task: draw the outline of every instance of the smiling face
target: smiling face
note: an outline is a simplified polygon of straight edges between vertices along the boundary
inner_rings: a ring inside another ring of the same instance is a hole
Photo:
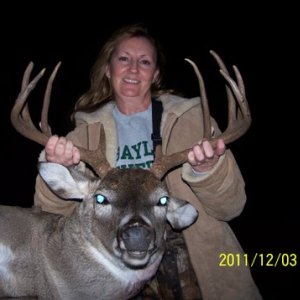
[[[137,101],[141,103],[144,102],[151,101],[151,84],[155,79],[159,72],[156,63],[156,53],[155,49],[148,39],[143,37],[131,37],[120,42],[117,48],[113,53],[109,64],[106,69],[106,76],[110,78],[111,84],[114,90],[114,94],[116,102],[121,102],[133,100]]]

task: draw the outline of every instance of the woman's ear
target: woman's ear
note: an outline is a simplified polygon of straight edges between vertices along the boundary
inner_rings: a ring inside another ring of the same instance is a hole
[[[153,78],[152,83],[156,83],[155,82],[159,74],[159,70],[157,69],[154,74]]]
[[[110,79],[111,78],[110,69],[109,65],[106,65],[106,69],[105,74],[108,79]]]

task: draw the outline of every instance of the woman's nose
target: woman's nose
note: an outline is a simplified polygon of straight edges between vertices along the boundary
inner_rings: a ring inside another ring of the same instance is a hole
[[[138,61],[132,60],[130,66],[130,71],[136,73],[138,70]]]

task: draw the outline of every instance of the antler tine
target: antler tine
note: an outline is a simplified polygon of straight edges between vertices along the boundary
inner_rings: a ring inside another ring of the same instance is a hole
[[[27,138],[37,142],[42,145],[46,145],[48,138],[46,135],[37,130],[32,121],[29,113],[28,108],[26,101],[30,93],[35,87],[38,82],[44,74],[45,70],[46,69],[42,69],[38,75],[29,83],[29,79],[34,65],[31,61],[27,67],[24,73],[22,82],[22,86],[21,91],[16,100],[12,110],[10,118],[13,125],[16,130],[21,134]]]
[[[233,69],[236,77],[237,78],[237,82],[239,89],[240,90],[242,95],[246,95],[244,83],[241,75],[238,69],[235,65],[233,65]],[[246,117],[249,115],[251,118],[250,113],[250,109],[247,101],[244,101],[242,106],[244,110],[245,109],[246,109],[244,112],[244,116],[241,115],[242,111],[242,109],[239,109],[238,112],[237,117]]]
[[[228,69],[226,67],[224,63],[220,57],[215,51],[211,50],[210,49],[210,54],[214,57],[220,68],[222,70],[229,75]],[[239,88],[244,95],[245,95],[245,88],[242,77],[239,71],[235,65],[233,65],[233,70],[234,68],[235,73],[238,83]],[[233,97],[231,90],[226,86],[226,90],[230,92],[231,96]]]
[[[233,65],[233,68],[237,82],[237,83],[231,78],[224,64],[221,59],[216,53],[212,51],[220,67],[220,72],[227,82],[231,89],[226,85],[226,89],[230,91],[231,96],[228,100],[228,124],[227,129],[223,132],[222,136],[224,139],[225,143],[229,143],[237,139],[241,136],[247,131],[250,126],[252,121],[249,106],[247,100],[245,96],[245,88],[243,80],[241,75],[237,67]],[[236,102],[239,105],[236,109]]]
[[[104,154],[106,151],[106,144],[105,133],[103,125],[101,125],[100,132],[100,137],[99,144],[96,150],[88,150],[84,148],[80,147],[77,146],[80,152],[81,160],[90,165],[101,178],[103,178],[108,172],[111,168],[111,167],[106,158]]]
[[[28,84],[29,80],[30,74],[33,68],[33,64],[34,63],[30,62],[27,67],[26,69],[22,80],[21,91],[20,93],[22,93],[26,88]],[[27,122],[31,125],[30,126],[34,127],[34,125],[32,121],[30,116],[28,106],[26,102],[25,105],[24,104],[22,112],[21,114],[23,119],[28,121]]]
[[[226,143],[228,143],[238,138],[247,131],[251,123],[251,118],[249,106],[247,101],[245,97],[245,88],[243,80],[241,75],[237,67],[233,65],[234,72],[237,80],[237,84],[230,76],[228,71],[224,63],[220,57],[215,52],[211,50],[210,52],[213,56],[217,62],[220,68],[220,72],[230,86],[226,86],[226,89],[228,101],[228,124],[227,128],[222,135],[226,138],[225,139],[229,138],[231,140]],[[232,133],[234,132],[237,134],[236,130],[239,126],[241,130],[241,135],[236,135]],[[231,131],[230,138],[226,135]],[[236,108],[236,102],[239,105]],[[238,119],[241,122],[237,122]],[[235,128],[235,130],[232,129]]]
[[[41,128],[42,132],[37,129],[32,121],[29,113],[28,104],[26,101],[30,93],[44,74],[45,68],[39,72],[39,73],[29,84],[29,80],[34,64],[30,61],[24,73],[22,83],[21,91],[16,100],[11,112],[11,121],[13,126],[19,133],[27,138],[36,142],[41,145],[45,146],[52,133],[48,124],[48,114],[51,92],[54,79],[61,64],[61,61],[57,64],[48,80],[46,91],[44,96],[41,121]],[[100,177],[103,177],[109,170],[111,168],[104,155],[105,151],[105,141],[103,125],[101,128],[101,143],[96,150],[91,151],[78,146],[77,147],[81,154],[81,160],[89,164]]]
[[[245,89],[242,77],[237,67],[233,65],[233,67],[237,81],[237,83],[231,78],[225,65],[221,59],[214,51],[210,51],[220,67],[220,72],[227,82],[226,90],[228,101],[228,124],[226,129],[220,136],[212,138],[211,133],[210,116],[207,97],[203,79],[200,72],[194,62],[188,59],[184,59],[192,65],[198,79],[200,89],[201,103],[203,114],[204,138],[209,140],[213,147],[216,147],[217,139],[222,138],[226,145],[236,140],[240,137],[247,131],[251,124],[251,116],[248,104],[245,95]],[[169,155],[160,155],[159,158],[156,158],[151,169],[155,176],[159,178],[162,178],[166,172],[172,168],[181,164],[187,161],[187,155],[191,148]],[[157,152],[161,154],[161,149]],[[236,109],[236,101],[238,105]]]
[[[41,121],[40,126],[43,133],[50,137],[52,135],[50,126],[48,124],[48,114],[51,96],[51,94],[53,82],[55,78],[59,68],[61,64],[61,62],[58,62],[53,71],[47,83],[46,91],[45,92],[42,110],[41,117]]]
[[[235,81],[226,73],[220,70],[221,75],[222,75],[230,86],[237,101],[239,106],[237,112],[235,111],[230,112],[230,115],[234,117],[230,120],[226,129],[221,135],[220,138],[223,138],[224,142],[227,144],[236,140],[244,134],[249,128],[251,124],[252,120],[249,107],[248,108],[248,103],[245,96],[239,88]]]
[[[204,81],[202,76],[198,68],[194,62],[192,60],[185,58],[185,60],[191,64],[193,68],[198,79],[198,81],[200,89],[200,95],[201,103],[203,114],[203,138],[207,139],[211,138],[211,130],[210,113],[207,96]]]
[[[232,92],[228,86],[226,84],[226,91],[228,102],[228,124],[230,124],[236,117],[235,113],[234,113],[236,110],[236,103],[233,96]],[[210,54],[213,56],[220,68],[225,73],[229,75],[228,69],[226,67],[224,63],[217,53],[212,50],[210,50]]]

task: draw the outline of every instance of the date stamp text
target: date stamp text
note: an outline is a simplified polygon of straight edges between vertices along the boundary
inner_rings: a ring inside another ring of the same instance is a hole
[[[298,264],[298,258],[297,254],[293,253],[279,253],[275,254],[271,253],[258,253],[258,252],[251,255],[246,253],[240,254],[242,253],[219,253],[219,266],[222,267],[258,267],[256,266],[263,267],[296,267]]]

